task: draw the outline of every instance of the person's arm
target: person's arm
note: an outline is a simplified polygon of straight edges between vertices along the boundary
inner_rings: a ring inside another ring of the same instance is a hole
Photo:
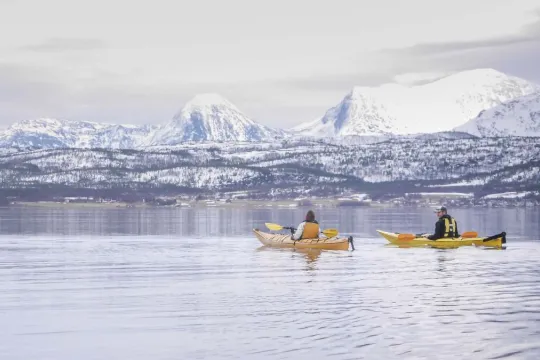
[[[303,221],[298,227],[296,231],[292,236],[292,239],[295,240],[299,240],[301,237],[303,233],[305,223]]]
[[[444,234],[443,224],[440,220],[436,222],[435,231],[436,232],[432,235],[429,235],[427,238],[431,240],[436,240],[442,238]]]

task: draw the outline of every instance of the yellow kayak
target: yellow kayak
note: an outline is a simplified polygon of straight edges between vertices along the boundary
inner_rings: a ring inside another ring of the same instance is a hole
[[[278,234],[262,232],[258,229],[253,229],[253,231],[258,240],[264,245],[274,247],[297,248],[325,249],[328,250],[349,250],[349,244],[350,242],[353,250],[354,250],[353,238],[351,236],[347,237],[316,238],[310,239],[292,240],[290,234]]]
[[[383,230],[375,230],[387,240],[394,245],[398,245],[401,247],[426,247],[424,246],[440,248],[456,248],[462,246],[477,246],[498,248],[502,248],[506,241],[506,234],[505,232],[489,237],[473,237],[445,238],[436,240],[432,240],[422,237],[417,237],[412,234],[403,234],[381,231]]]

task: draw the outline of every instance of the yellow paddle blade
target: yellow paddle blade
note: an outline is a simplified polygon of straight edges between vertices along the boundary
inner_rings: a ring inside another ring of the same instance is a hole
[[[403,241],[410,241],[417,237],[413,234],[405,234],[403,233],[398,235],[398,240]]]
[[[265,223],[266,227],[271,230],[282,230],[283,228],[284,227],[278,224],[272,223]]]
[[[340,232],[336,229],[334,228],[330,228],[322,231],[322,233],[326,236],[330,238],[333,237],[337,236],[339,233]]]
[[[460,236],[463,238],[476,238],[478,237],[478,233],[474,231],[466,231]]]

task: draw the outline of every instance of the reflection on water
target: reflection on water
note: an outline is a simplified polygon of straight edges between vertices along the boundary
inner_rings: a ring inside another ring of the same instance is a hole
[[[287,226],[297,226],[304,218],[307,208],[292,209],[264,208],[148,208],[102,209],[82,208],[78,209],[15,207],[17,208],[0,208],[0,234],[107,235],[165,235],[206,237],[210,236],[223,237],[248,235],[255,226],[265,231],[264,222],[272,222]],[[341,233],[364,237],[377,237],[376,229],[410,233],[433,232],[437,217],[429,209],[391,208],[327,208],[315,209],[316,216],[323,228],[338,227]],[[449,212],[457,219],[460,232],[473,230],[482,235],[491,235],[506,231],[512,239],[540,239],[540,210],[532,208],[526,209],[492,209],[474,208],[472,209],[456,209]]]
[[[336,227],[344,234],[355,236],[356,251],[316,251],[305,249],[275,249],[262,247],[250,230],[270,221],[284,225],[298,225],[307,209],[34,209],[12,208],[0,210],[0,359],[328,359],[536,359],[540,357],[540,271],[539,211],[532,209],[476,209],[452,211],[462,230],[473,229],[482,234],[508,233],[507,251],[491,251],[470,247],[455,249],[405,248],[387,247],[374,229],[408,232],[432,231],[436,219],[430,209],[320,209],[315,211],[323,227]]]

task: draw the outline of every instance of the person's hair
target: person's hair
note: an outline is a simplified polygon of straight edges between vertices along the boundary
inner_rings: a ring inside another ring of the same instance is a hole
[[[306,221],[314,221],[315,219],[315,215],[313,211],[311,210],[309,210],[306,215]]]

